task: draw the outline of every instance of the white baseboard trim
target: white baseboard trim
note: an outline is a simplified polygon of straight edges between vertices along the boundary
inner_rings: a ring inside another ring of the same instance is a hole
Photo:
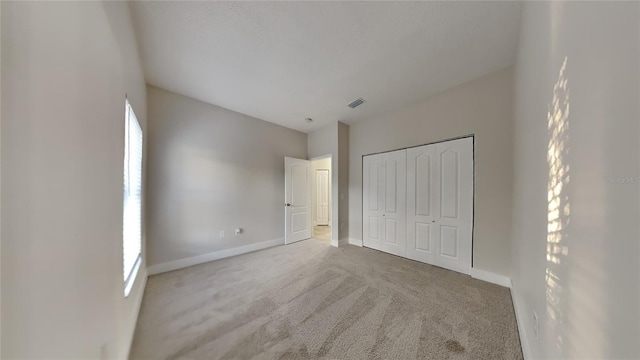
[[[512,299],[521,346],[524,360],[532,360],[532,357],[524,320],[527,315],[522,312],[524,310],[517,299],[513,286],[512,281],[509,277],[474,268],[470,268],[470,275],[474,278],[509,288]]]
[[[348,242],[349,244],[361,247],[363,246],[363,241],[359,239],[349,238],[348,237]]]
[[[519,302],[512,286],[510,290],[511,295],[515,313],[516,319],[519,335],[524,360],[531,360],[533,359],[524,322],[525,314],[523,313],[523,309]]]
[[[471,277],[498,285],[510,288],[511,286],[511,279],[508,277],[475,268],[471,268],[469,274]]]
[[[175,270],[203,263],[247,253],[272,247],[284,244],[284,238],[270,240],[233,248],[221,250],[205,254],[192,257],[154,265],[148,267],[147,270],[148,275],[153,275]]]

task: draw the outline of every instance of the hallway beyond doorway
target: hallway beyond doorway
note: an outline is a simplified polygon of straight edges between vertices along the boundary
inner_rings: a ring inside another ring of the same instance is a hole
[[[312,237],[317,239],[320,240],[330,242],[331,240],[331,226],[314,226],[313,228]]]

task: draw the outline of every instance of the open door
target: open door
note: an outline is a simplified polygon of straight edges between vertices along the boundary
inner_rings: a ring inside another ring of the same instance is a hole
[[[285,243],[288,244],[298,241],[311,238],[311,162],[307,160],[285,157]]]

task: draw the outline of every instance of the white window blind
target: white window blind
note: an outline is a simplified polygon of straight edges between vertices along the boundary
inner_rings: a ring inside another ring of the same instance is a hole
[[[125,99],[125,144],[124,167],[123,236],[123,272],[125,287],[124,295],[127,297],[131,289],[141,262],[142,234],[142,162],[143,137],[142,130],[136,117],[128,101]]]

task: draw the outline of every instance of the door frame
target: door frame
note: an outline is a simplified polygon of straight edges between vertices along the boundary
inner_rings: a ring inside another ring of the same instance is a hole
[[[472,179],[473,183],[472,190],[472,212],[471,216],[472,220],[471,229],[471,269],[473,269],[474,259],[474,248],[475,226],[475,190],[476,186],[475,175],[475,134],[471,132],[471,134],[455,137],[434,141],[426,143],[383,151],[365,154],[361,155],[361,169],[360,173],[364,175],[364,157],[367,156],[381,154],[400,150],[404,150],[419,147],[467,138],[472,138]],[[364,176],[361,176],[361,199],[364,199]],[[363,201],[360,202],[361,210],[361,214],[364,214]],[[364,223],[363,221],[361,231],[362,237],[364,237]],[[362,243],[364,248],[364,240],[363,238]]]
[[[338,217],[338,212],[339,202],[337,189],[338,185],[337,183],[338,181],[336,168],[336,164],[334,160],[333,154],[330,153],[309,158],[312,162],[316,160],[329,159],[331,160],[330,176],[329,182],[330,180],[330,210],[331,242],[332,246],[338,246],[338,228],[336,224],[339,224]],[[313,180],[311,185],[313,187]],[[334,176],[335,178],[335,185],[334,182]]]

